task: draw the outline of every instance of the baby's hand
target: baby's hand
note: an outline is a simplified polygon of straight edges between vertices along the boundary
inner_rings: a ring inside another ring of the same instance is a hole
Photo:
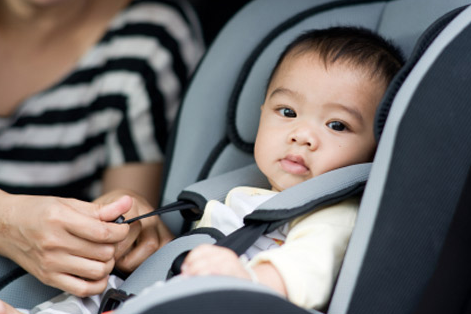
[[[192,250],[185,259],[181,268],[181,274],[185,276],[221,275],[234,277],[251,280],[251,277],[238,257],[232,250],[214,245],[206,244],[199,246]]]

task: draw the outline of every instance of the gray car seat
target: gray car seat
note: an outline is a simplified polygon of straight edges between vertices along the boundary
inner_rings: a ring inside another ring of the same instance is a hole
[[[457,221],[469,204],[470,185],[468,176],[471,160],[470,126],[461,128],[471,116],[468,87],[471,82],[471,70],[464,64],[471,40],[471,11],[454,11],[439,20],[418,40],[427,27],[445,13],[470,1],[316,1],[259,1],[250,4],[226,26],[206,55],[186,95],[177,130],[164,196],[164,202],[173,202],[184,187],[196,181],[217,175],[253,162],[251,151],[268,74],[279,53],[287,42],[305,29],[342,24],[360,25],[374,29],[399,43],[410,60],[388,91],[377,117],[378,138],[392,103],[391,111],[364,195],[357,223],[328,313],[469,313],[470,282],[469,267],[469,238],[453,240],[452,221]],[[196,278],[185,282],[172,281],[163,288],[155,285],[128,302],[118,313],[180,313],[192,308],[205,313],[307,313],[278,298],[261,287],[226,278]],[[453,249],[454,261],[447,261],[448,247],[457,247],[462,250]],[[127,283],[125,289],[133,290],[132,284]],[[177,222],[175,232],[181,226]]]
[[[260,0],[250,3],[225,26],[205,55],[187,91],[177,124],[173,146],[169,148],[167,179],[164,185],[163,204],[174,202],[181,191],[194,182],[239,168],[246,165],[253,163],[252,151],[267,78],[279,54],[288,42],[304,30],[339,25],[358,25],[376,30],[385,37],[392,39],[400,45],[406,56],[410,55],[419,36],[431,23],[446,12],[471,2],[467,0],[395,0],[391,1],[357,0],[338,1],[328,0],[298,0],[294,1],[274,0]],[[171,229],[178,234],[182,224],[182,217],[177,213],[164,216]]]
[[[414,57],[400,79],[389,90],[383,105],[393,104],[365,192],[357,223],[328,313],[412,313],[437,301],[426,297],[440,290],[441,282],[439,268],[448,265],[441,257],[445,241],[457,245],[448,234],[454,215],[464,209],[463,187],[467,186],[471,157],[470,132],[467,120],[471,115],[465,92],[471,77],[468,67],[463,63],[469,50],[471,36],[468,25],[471,19],[470,11],[466,10],[455,18],[456,12],[446,17],[422,40],[416,61]],[[163,196],[164,204],[175,201],[182,190],[192,183],[253,163],[252,150],[266,79],[279,53],[289,41],[303,30],[341,24],[359,25],[373,29],[399,43],[407,56],[417,57],[413,49],[418,38],[431,23],[447,12],[470,2],[463,0],[328,1],[296,0],[257,0],[248,5],[228,23],[202,61],[185,96],[169,156],[170,161]],[[147,288],[124,305],[117,313],[174,313],[187,312],[192,308],[208,313],[272,312],[277,313],[307,313],[261,287],[234,279],[207,277],[185,281],[173,280],[163,289],[159,286]],[[5,293],[1,298],[22,307],[24,300],[18,300],[25,288],[15,282],[6,286]],[[186,228],[178,212],[161,216],[177,235]],[[464,294],[451,304],[444,302],[447,314],[452,307],[464,308],[468,295]],[[132,275],[124,285],[132,291],[138,284]],[[149,262],[135,274],[149,273]],[[155,255],[165,259],[165,249]],[[378,115],[379,125],[387,110]]]
[[[452,10],[470,1],[319,1],[314,4],[310,1],[288,2],[259,0],[249,5],[227,25],[204,59],[186,96],[180,118],[164,196],[166,202],[174,201],[185,186],[199,180],[217,175],[253,162],[251,151],[267,76],[278,54],[287,42],[305,29],[342,24],[360,25],[374,29],[399,43],[409,58],[407,65],[391,85],[377,114],[376,127],[377,137],[382,136],[369,181],[364,194],[356,227],[327,313],[469,313],[471,309],[470,299],[471,277],[469,266],[471,260],[469,232],[465,235],[463,226],[469,219],[471,187],[470,169],[471,161],[469,87],[471,82],[471,68],[465,61],[471,44],[471,9]],[[140,295],[126,303],[118,313],[182,313],[194,308],[203,313],[305,313],[262,287],[228,278],[208,277],[183,281],[172,280],[164,286],[156,285],[140,291],[132,284],[141,280],[129,280],[123,287]],[[152,265],[146,267],[144,273],[151,273]],[[176,222],[174,230],[178,231],[181,225]]]

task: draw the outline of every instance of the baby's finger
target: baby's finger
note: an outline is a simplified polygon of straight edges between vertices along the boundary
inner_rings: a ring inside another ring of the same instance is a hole
[[[187,255],[186,260],[190,260],[189,261],[198,259],[203,258],[215,252],[213,251],[219,249],[213,245],[209,244],[202,244],[189,251],[191,252]]]
[[[216,269],[210,265],[214,265],[211,262],[206,259],[198,259],[200,260],[196,260],[188,262],[184,262],[181,268],[181,271],[182,275],[191,276],[201,276],[215,274]]]

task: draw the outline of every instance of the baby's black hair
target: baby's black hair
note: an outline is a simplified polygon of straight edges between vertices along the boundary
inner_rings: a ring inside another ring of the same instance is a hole
[[[284,59],[288,56],[294,56],[312,52],[317,53],[326,66],[337,61],[343,61],[348,62],[354,66],[362,67],[366,70],[370,72],[372,77],[383,79],[386,84],[389,84],[395,75],[403,65],[405,61],[403,54],[393,43],[374,32],[368,29],[360,27],[341,26],[322,29],[318,29],[305,32],[287,46],[280,56],[269,78],[267,86],[267,91],[269,85]]]

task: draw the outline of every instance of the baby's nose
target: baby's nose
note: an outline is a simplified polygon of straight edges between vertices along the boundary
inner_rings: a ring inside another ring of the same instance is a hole
[[[300,145],[306,145],[310,150],[317,148],[318,144],[318,141],[316,133],[311,128],[307,127],[300,127],[295,130],[292,133],[290,137],[291,137],[291,142]]]

